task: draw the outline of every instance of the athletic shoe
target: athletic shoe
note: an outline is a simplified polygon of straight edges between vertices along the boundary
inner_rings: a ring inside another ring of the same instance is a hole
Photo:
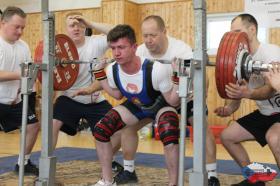
[[[242,169],[242,173],[245,179],[247,179],[250,183],[254,183],[258,181],[262,181],[264,182],[271,181],[276,177],[277,173],[275,170],[265,165],[264,165],[257,163],[253,163],[243,168]]]
[[[220,186],[220,183],[217,177],[211,176],[208,180],[208,186]]]
[[[113,161],[112,164],[112,171],[116,173],[118,173],[122,171],[123,171],[124,168],[123,167],[121,164],[115,161]]]
[[[37,165],[33,164],[29,159],[28,162],[25,166],[24,164],[24,175],[33,175],[38,176],[39,174],[39,169],[35,166]],[[17,164],[15,166],[15,170],[14,170],[18,175],[19,171],[19,165]]]
[[[114,177],[114,181],[115,180],[117,184],[122,184],[133,183],[137,183],[138,181],[137,175],[136,174],[134,170],[132,173],[126,170],[124,170],[120,172]]]
[[[115,181],[111,182],[108,182],[103,179],[99,180],[94,186],[117,186],[116,182]]]
[[[245,180],[241,181],[242,182],[235,184],[230,185],[232,186],[265,186],[265,183],[261,181],[259,181],[255,183],[251,183],[247,180]]]

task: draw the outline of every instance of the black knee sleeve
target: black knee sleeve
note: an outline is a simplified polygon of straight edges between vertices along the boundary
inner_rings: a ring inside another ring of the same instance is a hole
[[[125,127],[125,123],[122,120],[119,114],[116,110],[112,109],[95,125],[93,133],[96,140],[103,142],[108,142],[110,141],[110,137],[117,131]]]
[[[178,144],[179,133],[178,124],[179,126],[179,121],[178,116],[175,112],[171,111],[166,111],[159,117],[158,124],[158,129],[161,141],[163,142],[164,146],[165,146],[172,143],[174,144]]]

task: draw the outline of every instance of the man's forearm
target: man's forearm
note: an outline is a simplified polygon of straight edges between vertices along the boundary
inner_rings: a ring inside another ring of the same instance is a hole
[[[4,71],[0,71],[0,82],[9,81],[16,80],[20,80],[21,76],[19,72],[12,72]]]
[[[259,88],[253,89],[252,89],[250,94],[249,99],[256,100],[263,100],[271,98],[275,94],[275,90],[269,85],[267,84]]]
[[[173,84],[173,86],[169,93],[165,93],[163,94],[165,98],[169,105],[170,104],[172,106],[177,107],[180,103],[180,99],[178,93],[179,88],[178,88],[179,86],[175,84]]]
[[[97,30],[97,31],[107,35],[109,32],[114,26],[110,24],[102,23],[93,22],[92,24],[91,22],[91,28]]]
[[[119,90],[118,89],[114,89],[110,87],[107,79],[106,79],[99,81],[100,85],[106,93],[107,93],[114,98],[118,100],[120,100],[123,96]]]
[[[228,107],[231,111],[231,113],[234,113],[240,106],[241,100],[226,100],[225,104],[227,108]]]
[[[94,81],[89,87],[91,93],[93,93],[97,91],[99,91],[103,89],[99,81]]]

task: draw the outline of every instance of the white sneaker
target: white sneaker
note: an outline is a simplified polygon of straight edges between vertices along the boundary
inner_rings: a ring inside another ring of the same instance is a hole
[[[103,179],[99,180],[94,186],[117,186],[116,182],[115,181],[111,182],[106,181]]]

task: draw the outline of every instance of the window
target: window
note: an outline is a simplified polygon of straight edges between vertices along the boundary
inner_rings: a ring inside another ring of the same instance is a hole
[[[209,55],[216,55],[219,45],[221,39],[225,32],[226,32],[230,31],[230,27],[231,21],[235,16],[239,15],[239,13],[236,13],[232,14],[211,14],[207,15],[207,51]],[[267,37],[268,32],[266,28],[259,27],[258,32],[258,37],[260,41],[266,43],[268,39],[267,40],[268,36]]]

